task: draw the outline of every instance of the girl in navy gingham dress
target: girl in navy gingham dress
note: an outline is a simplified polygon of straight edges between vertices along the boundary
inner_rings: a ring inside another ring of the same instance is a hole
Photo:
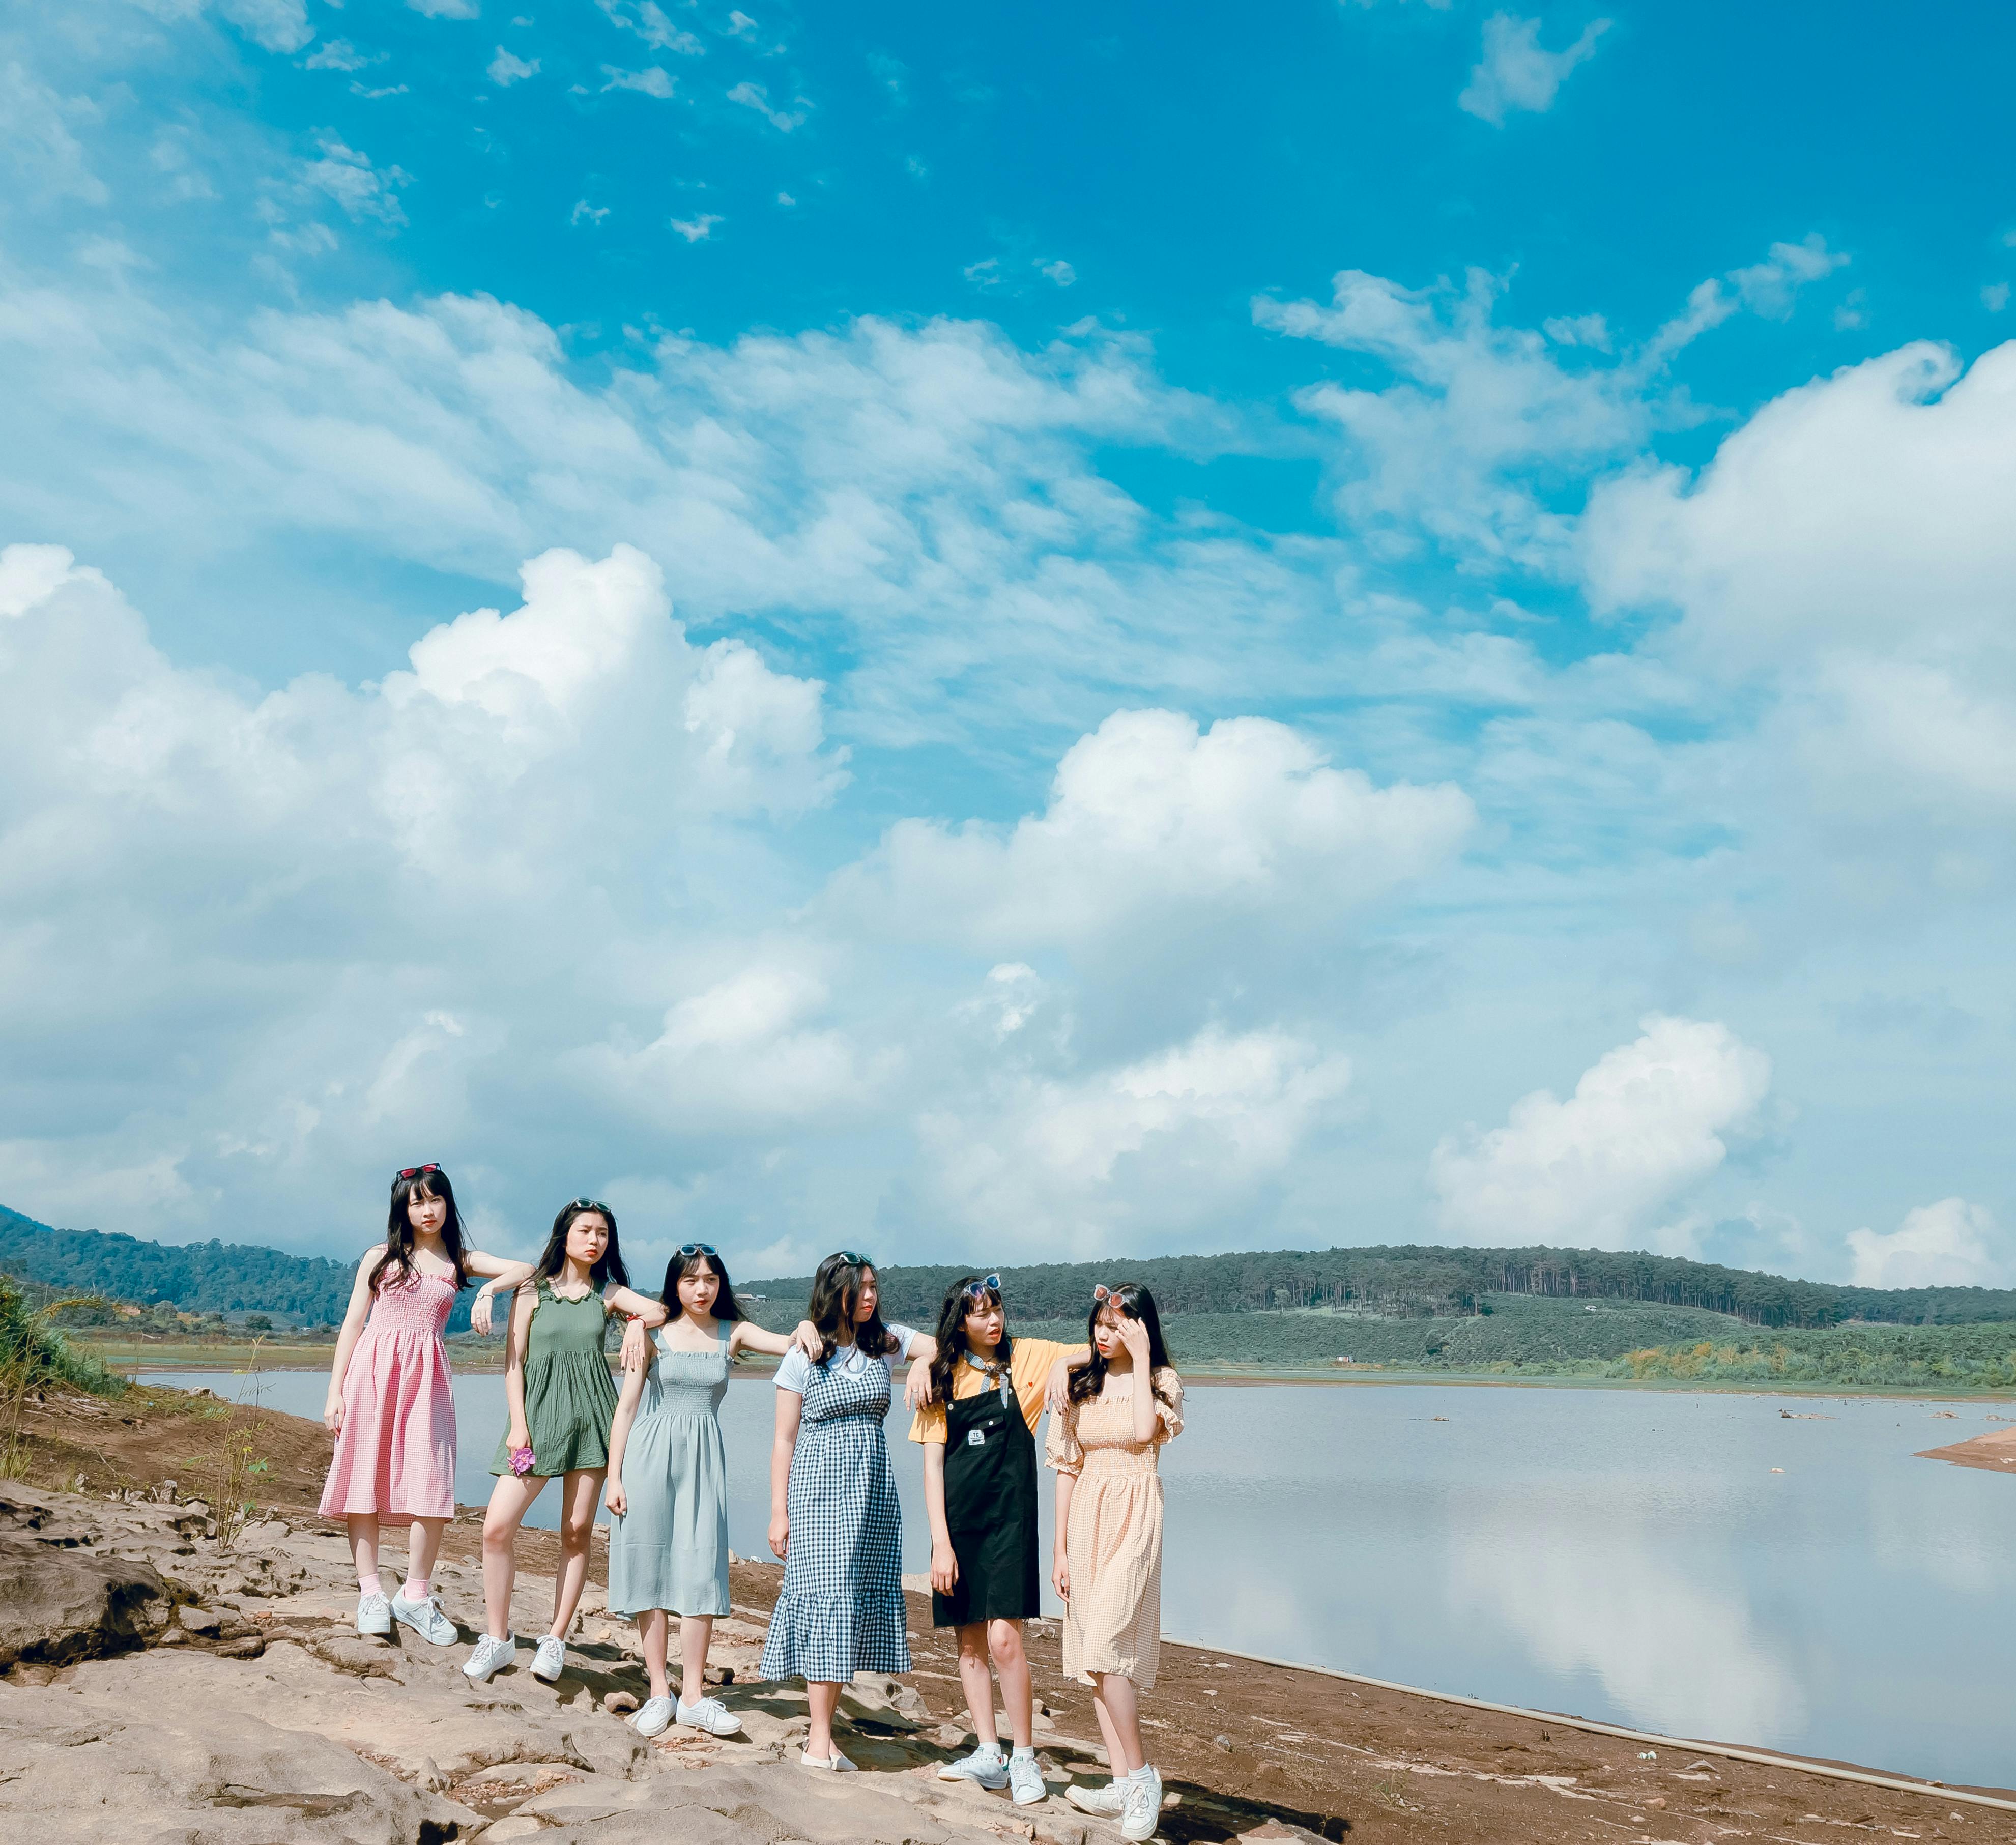
[[[891,1361],[934,1355],[935,1341],[905,1326],[884,1326],[880,1318],[875,1271],[865,1258],[845,1251],[826,1258],[816,1273],[808,1316],[825,1341],[824,1356],[815,1362],[793,1350],[778,1369],[769,1545],[787,1566],[765,1644],[760,1671],[769,1681],[801,1677],[807,1682],[811,1726],[801,1760],[808,1768],[844,1771],[855,1766],[834,1747],[830,1728],[841,1691],[856,1671],[907,1673],[911,1667],[901,1572],[901,1514],[882,1426],[891,1404]]]

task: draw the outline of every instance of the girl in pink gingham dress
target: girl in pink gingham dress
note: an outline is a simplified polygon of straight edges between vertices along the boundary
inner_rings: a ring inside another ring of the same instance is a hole
[[[473,1275],[491,1278],[477,1295],[471,1323],[479,1332],[488,1331],[491,1293],[530,1275],[531,1267],[464,1247],[461,1221],[447,1175],[431,1166],[405,1170],[394,1180],[386,1241],[365,1252],[335,1353],[324,1419],[337,1440],[319,1511],[347,1520],[361,1589],[356,1626],[360,1634],[387,1634],[395,1617],[437,1644],[452,1644],[458,1632],[433,1597],[429,1578],[445,1525],[455,1512],[455,1422],[450,1366],[442,1336],[457,1295]],[[385,1596],[377,1568],[380,1519],[411,1522],[406,1579],[398,1596]]]

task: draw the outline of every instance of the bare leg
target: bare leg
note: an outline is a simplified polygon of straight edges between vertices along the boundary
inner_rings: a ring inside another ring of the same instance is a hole
[[[1146,1759],[1140,1739],[1136,1689],[1132,1681],[1118,1673],[1095,1674],[1094,1699],[1110,1751],[1116,1751],[1114,1764],[1115,1777],[1132,1772],[1145,1765]]]
[[[353,1514],[347,1516],[348,1536],[360,1584],[377,1577],[379,1571],[379,1520],[374,1514]]]
[[[981,1746],[986,1747],[998,1744],[998,1732],[995,1717],[993,1686],[986,1645],[987,1630],[985,1623],[973,1623],[956,1628],[959,1673],[968,1710]]]
[[[988,1623],[987,1631],[989,1652],[1000,1682],[1003,1699],[1017,1750],[1028,1750],[1033,1747],[1032,1698],[1031,1676],[1023,1642],[1022,1623],[1017,1620],[996,1619]]]
[[[585,1584],[596,1510],[602,1491],[606,1470],[599,1469],[569,1472],[563,1480],[560,1531],[561,1563],[556,1583],[555,1610],[549,1632],[563,1640],[572,1620]]]
[[[663,1609],[652,1609],[642,1612],[636,1618],[649,1679],[650,1696],[654,1699],[669,1696],[667,1668],[668,1616]]]
[[[1095,1690],[1093,1700],[1095,1714],[1106,1748],[1110,1774],[1117,1780],[1130,1771],[1124,1764],[1124,1751],[1107,1708]]]
[[[515,1581],[514,1538],[524,1517],[546,1484],[544,1476],[506,1475],[499,1477],[485,1516],[482,1546],[487,1634],[500,1640],[510,1634],[512,1596]]]
[[[680,1701],[690,1707],[706,1695],[705,1671],[711,1642],[713,1617],[708,1616],[683,1616],[680,1624],[683,1672]]]
[[[838,1682],[808,1681],[810,1728],[805,1752],[816,1760],[828,1758],[835,1753],[832,1734],[832,1723],[842,1687]]]
[[[411,1523],[405,1575],[430,1584],[434,1566],[437,1558],[447,1520],[437,1518],[416,1518]]]

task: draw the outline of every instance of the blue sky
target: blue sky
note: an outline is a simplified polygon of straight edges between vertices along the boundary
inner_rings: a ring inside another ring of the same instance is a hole
[[[896,1257],[1425,1239],[1605,1243],[1887,1282],[2014,1281],[2004,955],[2016,719],[2010,624],[2016,203],[2002,180],[2003,11],[1548,8],[1323,0],[1268,9],[853,6],[840,15],[598,0],[515,9],[491,0],[92,0],[0,12],[0,646],[15,725],[1,753],[9,1105],[0,1199],[58,1221],[340,1250],[368,1228],[383,1167],[450,1159],[505,1243],[583,1188],[610,1195],[643,1246],[700,1232],[759,1268],[865,1241]]]

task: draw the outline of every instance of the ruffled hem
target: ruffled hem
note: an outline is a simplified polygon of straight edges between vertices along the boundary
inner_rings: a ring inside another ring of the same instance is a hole
[[[824,1599],[815,1602],[803,1595],[786,1595],[774,1609],[759,1670],[767,1681],[800,1678],[815,1682],[846,1684],[857,1671],[905,1674],[913,1669],[907,1638],[907,1612],[901,1588],[881,1595]]]

